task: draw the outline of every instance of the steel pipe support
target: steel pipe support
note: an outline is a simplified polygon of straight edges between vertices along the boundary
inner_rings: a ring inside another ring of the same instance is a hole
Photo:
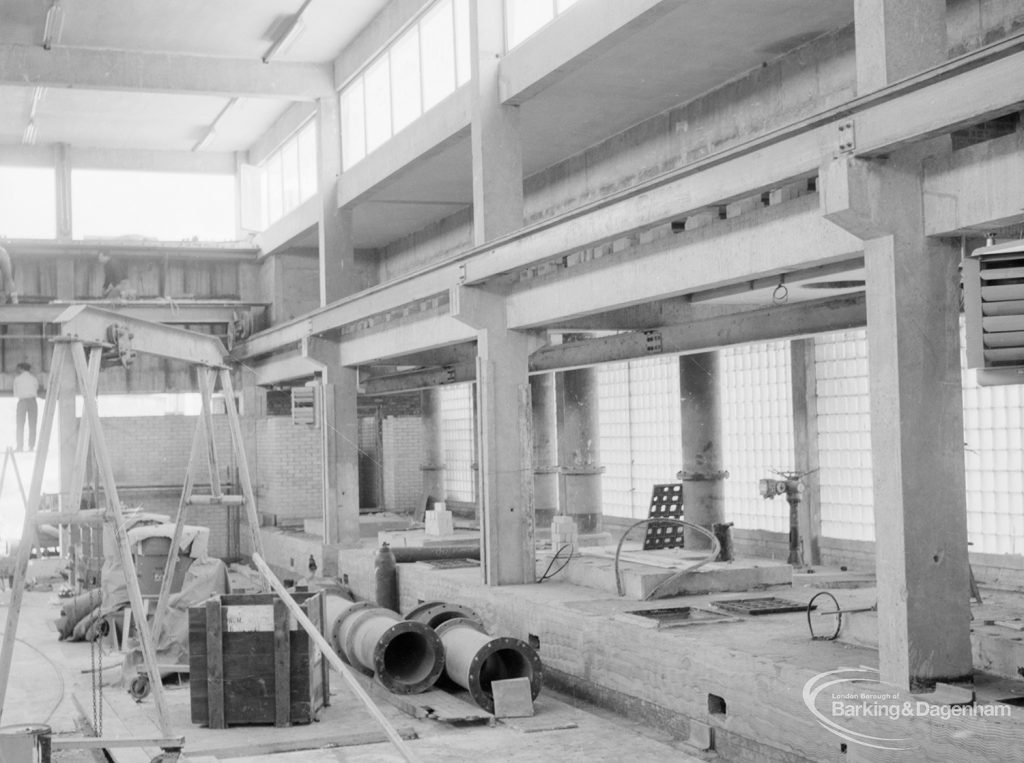
[[[373,675],[387,690],[400,694],[420,693],[432,687],[444,670],[445,654],[441,639],[435,631],[423,623],[404,620],[396,612],[375,606],[368,602],[354,603],[334,594],[326,598],[327,625],[332,647],[344,661],[364,674]]]
[[[449,620],[459,618],[464,618],[472,621],[483,627],[483,623],[480,617],[471,609],[462,605],[439,601],[430,601],[422,604],[407,613],[404,619],[422,623],[436,630],[440,625]]]
[[[478,623],[466,618],[455,618],[442,623],[437,629],[446,653],[445,672],[448,678],[469,691],[475,702],[489,712],[494,713],[494,700],[491,686],[494,681],[524,677],[529,678],[532,699],[536,699],[540,691],[542,675],[542,664],[535,650],[523,641],[510,637],[490,637]]]

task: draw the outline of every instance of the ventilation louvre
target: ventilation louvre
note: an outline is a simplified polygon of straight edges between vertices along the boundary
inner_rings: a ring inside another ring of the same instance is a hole
[[[968,367],[977,369],[977,382],[983,386],[1024,383],[1024,240],[988,246],[974,250],[963,262],[962,274],[966,328],[966,350]]]

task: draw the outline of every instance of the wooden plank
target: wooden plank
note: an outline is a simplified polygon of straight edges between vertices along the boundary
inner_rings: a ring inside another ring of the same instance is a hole
[[[375,726],[365,723],[356,728],[352,728],[352,721],[348,720],[343,731],[313,736],[304,735],[300,738],[294,739],[264,741],[242,745],[230,742],[222,746],[215,743],[196,746],[189,745],[188,759],[192,760],[199,755],[210,755],[219,760],[234,759],[251,756],[321,749],[335,747],[357,746],[388,741],[388,737]],[[402,739],[409,740],[418,738],[415,730],[410,727],[399,727],[395,730]]]
[[[291,725],[291,707],[290,702],[291,686],[290,673],[291,669],[290,656],[290,635],[288,610],[283,601],[278,600],[274,605],[274,681],[275,703],[275,726],[281,727]]]
[[[220,729],[226,727],[225,720],[222,641],[222,618],[220,601],[215,599],[206,602],[206,642],[208,706],[208,724],[210,728]]]

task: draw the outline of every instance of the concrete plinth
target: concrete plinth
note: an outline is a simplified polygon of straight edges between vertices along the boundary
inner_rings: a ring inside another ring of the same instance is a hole
[[[790,586],[792,579],[792,567],[786,563],[772,560],[717,562],[709,563],[675,581],[660,592],[659,598],[664,596],[746,591],[773,586]],[[682,569],[700,561],[704,554],[679,550],[622,553],[619,566],[626,597],[641,600],[658,586]],[[617,594],[614,564],[614,548],[603,547],[595,549],[583,548],[581,557],[572,561],[560,575],[564,581]],[[545,568],[550,560],[550,554],[538,554],[538,566]],[[651,562],[647,563],[637,560],[645,557]]]
[[[471,548],[478,548],[480,543],[480,532],[473,530],[455,530],[451,535],[427,535],[423,529],[416,530],[385,530],[378,533],[378,544],[386,542],[392,547],[464,546]]]

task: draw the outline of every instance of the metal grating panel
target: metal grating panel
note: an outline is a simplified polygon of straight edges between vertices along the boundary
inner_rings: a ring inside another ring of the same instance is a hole
[[[681,483],[659,484],[653,487],[648,518],[660,518],[683,519],[683,487]],[[643,546],[643,550],[653,550],[683,547],[683,527],[675,524],[649,523],[647,528]]]
[[[750,616],[807,611],[807,605],[795,601],[772,597],[760,597],[744,599],[718,600],[711,602],[715,607],[726,611]]]

